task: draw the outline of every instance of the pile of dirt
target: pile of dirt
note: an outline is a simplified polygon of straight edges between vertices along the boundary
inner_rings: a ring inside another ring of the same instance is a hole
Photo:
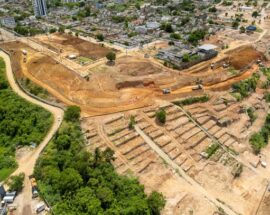
[[[132,76],[136,76],[136,77],[140,76],[144,76],[154,74],[158,74],[162,72],[163,70],[154,65],[150,62],[145,60],[142,58],[138,58],[127,56],[119,58],[116,62],[116,65],[120,74],[125,75]]]
[[[227,54],[230,56],[228,56],[230,63],[234,68],[238,70],[242,70],[247,69],[247,67],[256,62],[257,59],[259,59],[263,58],[263,54],[255,50],[253,47],[249,46],[246,46],[242,48],[234,51],[230,53]]]
[[[116,87],[119,91],[119,89],[128,88],[136,88],[151,87],[155,87],[155,83],[154,81],[149,79],[150,80],[142,80],[130,81],[126,81],[120,82],[116,84]]]

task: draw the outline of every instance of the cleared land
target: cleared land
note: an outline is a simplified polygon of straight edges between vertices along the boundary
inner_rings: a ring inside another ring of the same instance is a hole
[[[44,45],[50,49],[57,52],[60,52],[67,56],[71,54],[74,54],[78,56],[88,58],[92,60],[97,60],[106,56],[107,53],[111,51],[111,49],[103,46],[101,44],[97,44],[89,42],[73,36],[66,34],[62,34],[57,33],[53,34],[48,35],[50,36],[43,35],[34,37],[35,40]]]
[[[88,76],[84,78],[78,74],[44,53],[39,52],[20,42],[11,42],[0,45],[11,54],[12,64],[14,71],[19,78],[25,76],[37,84],[41,86],[61,101],[67,104],[75,104],[81,106],[83,112],[89,115],[98,115],[122,111],[139,108],[151,105],[156,98],[164,98],[162,91],[163,88],[171,88],[173,93],[165,98],[172,99],[188,93],[193,93],[192,88],[199,78],[207,88],[215,90],[228,88],[234,83],[247,77],[256,71],[257,65],[251,60],[260,58],[262,55],[249,46],[238,48],[230,53],[222,53],[220,57],[197,65],[187,70],[179,72],[165,67],[153,59],[147,59],[139,54],[134,54],[117,58],[115,66],[109,66],[103,63],[92,68],[88,72]],[[231,68],[223,68],[222,63],[227,61],[231,62]],[[22,51],[24,48],[28,53],[24,63]],[[216,62],[216,68],[212,70],[210,67],[211,62]],[[239,72],[233,73],[229,70],[235,70]],[[194,73],[195,69],[200,72]]]
[[[146,51],[131,52],[126,56],[122,53],[118,54],[115,64],[111,66],[106,64],[104,60],[81,67],[87,76],[82,76],[76,69],[72,69],[52,54],[45,52],[40,52],[20,42],[11,42],[0,45],[11,54],[12,66],[18,78],[26,77],[44,88],[57,98],[68,105],[77,105],[81,107],[83,114],[82,125],[86,140],[86,148],[90,151],[94,151],[97,146],[102,150],[108,147],[115,151],[115,158],[114,165],[119,173],[137,177],[144,185],[148,193],[154,190],[162,192],[168,201],[162,214],[220,214],[224,210],[230,214],[240,214],[251,215],[258,208],[258,204],[265,190],[265,177],[270,175],[258,165],[259,158],[252,154],[252,149],[248,143],[248,138],[253,132],[257,132],[264,123],[268,107],[263,98],[263,90],[253,93],[239,103],[231,94],[223,91],[231,88],[232,84],[248,78],[260,70],[256,62],[259,58],[265,63],[263,55],[247,43],[231,42],[230,48],[221,51],[217,57],[182,71],[173,70],[163,66],[161,62],[151,57],[145,58]],[[71,46],[77,38],[55,34],[49,47],[49,37],[45,36],[41,39],[43,43],[48,39],[47,47],[51,48],[59,45],[58,50],[62,46],[64,56],[75,52],[79,56],[91,58],[81,51],[75,50]],[[204,94],[206,91],[211,99],[205,103],[193,104],[183,108],[161,100],[171,100],[187,96]],[[162,126],[156,122],[155,113],[161,107],[167,112],[166,124]],[[257,117],[252,123],[245,109],[251,106],[255,107],[254,112]],[[135,118],[137,127],[141,132],[129,128],[129,121],[132,114]],[[192,90],[199,80],[204,86],[204,90]],[[171,94],[167,95],[162,94],[163,88],[171,88]],[[23,49],[28,51],[25,58],[22,52]],[[222,67],[224,63],[229,64],[227,68]],[[97,115],[111,114],[105,117]],[[257,162],[257,169],[252,166]],[[209,153],[209,157],[205,156],[205,152]],[[150,50],[149,53],[155,52],[157,50]],[[78,63],[72,61],[70,65]],[[215,65],[212,69],[211,63]]]

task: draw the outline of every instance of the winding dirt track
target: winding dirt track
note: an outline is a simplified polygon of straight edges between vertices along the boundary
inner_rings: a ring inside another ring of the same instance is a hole
[[[15,201],[18,207],[15,214],[24,215],[31,215],[32,213],[30,204],[32,199],[31,187],[30,182],[28,176],[32,174],[34,169],[35,164],[40,154],[49,142],[53,136],[59,128],[63,119],[64,111],[61,109],[41,102],[29,96],[22,91],[17,84],[14,78],[12,70],[11,65],[10,59],[8,55],[2,51],[0,51],[0,56],[4,59],[6,66],[6,72],[7,78],[12,89],[16,94],[28,101],[34,104],[38,105],[51,112],[54,118],[52,126],[46,136],[36,149],[32,151],[26,156],[19,160],[18,161],[19,168],[12,174],[16,175],[22,172],[25,174],[24,188],[21,194],[18,195]]]

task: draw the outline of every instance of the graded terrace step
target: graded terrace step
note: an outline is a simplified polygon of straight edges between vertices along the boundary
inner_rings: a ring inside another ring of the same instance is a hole
[[[150,147],[149,146],[145,144],[146,145],[143,145],[130,152],[130,153],[126,155],[126,158],[129,160],[131,160],[137,157],[138,155],[139,157],[141,153],[142,154],[148,151],[149,149],[150,151]]]
[[[196,147],[198,145],[207,138],[206,134],[204,132],[200,131],[200,132],[193,136],[189,139],[188,139],[187,143],[188,142],[187,146],[188,148],[186,149],[190,149]]]
[[[119,132],[114,134],[115,135],[112,135],[109,137],[112,142],[114,142],[124,137],[125,136],[126,136],[132,133],[132,131],[128,129],[124,129],[120,131]]]
[[[184,133],[182,136],[181,136],[184,141],[189,139],[193,136],[199,133],[200,131],[201,133],[201,129],[199,127],[195,127],[191,129],[190,128],[189,132]]]
[[[156,137],[155,141],[160,147],[164,147],[165,146],[171,142],[171,138],[169,136],[165,135],[162,136],[157,138]]]
[[[133,144],[129,142],[129,144],[123,145],[125,146],[119,148],[119,149],[123,155],[126,155],[137,148],[141,147],[141,146],[145,145],[145,142],[144,141],[140,139],[138,143],[134,144]]]
[[[134,132],[114,142],[113,142],[117,147],[121,147],[120,146],[125,144],[139,136],[137,133]]]
[[[190,131],[188,130],[190,130],[195,127],[197,126],[195,125],[191,122],[187,123],[189,124],[184,125],[184,126],[179,128],[175,130],[175,133],[177,133],[179,138],[181,136],[185,133]]]
[[[183,126],[189,122],[189,118],[185,116],[183,116],[179,118],[176,120],[172,122],[174,123],[166,123],[166,129],[169,131],[173,131]]]
[[[173,160],[179,156],[180,156],[181,152],[182,153],[180,149],[179,148],[175,148],[168,153],[169,157]]]
[[[137,166],[136,165],[136,170],[135,171],[139,173],[141,173],[147,169],[150,165],[156,163],[154,162],[150,159],[147,159],[142,162]]]
[[[152,157],[154,153],[150,150],[147,150],[143,152],[137,156],[130,160],[130,164],[133,165],[135,165],[143,161],[144,160],[146,159],[144,158],[151,157]]]
[[[165,134],[160,130],[156,130],[156,131],[149,133],[148,135],[151,139],[155,139],[162,136],[163,135]]]

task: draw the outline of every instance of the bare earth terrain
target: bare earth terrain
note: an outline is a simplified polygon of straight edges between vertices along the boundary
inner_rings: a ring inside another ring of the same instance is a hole
[[[11,42],[0,45],[12,55],[12,64],[15,72],[18,77],[25,76],[46,89],[53,95],[61,101],[67,104],[75,104],[81,107],[86,115],[101,115],[144,107],[152,104],[158,98],[172,99],[189,94],[193,94],[192,89],[199,78],[208,90],[229,89],[232,84],[249,76],[258,69],[255,60],[261,57],[261,54],[254,49],[250,45],[246,45],[222,52],[219,56],[213,59],[199,64],[185,71],[176,71],[163,66],[163,65],[154,59],[147,59],[138,53],[132,53],[127,56],[120,56],[116,61],[115,66],[109,66],[102,62],[98,64],[94,64],[88,69],[87,76],[83,77],[74,70],[61,64],[56,58],[49,56],[46,52],[42,53],[21,42]],[[171,95],[164,97],[162,94],[162,88],[172,88]],[[230,62],[231,68],[222,68],[223,62]],[[28,54],[24,63],[22,50],[27,50]],[[215,62],[217,66],[213,69],[209,68],[211,62]],[[232,74],[231,70],[237,71]]]
[[[259,71],[258,58],[267,66],[267,58],[247,40],[224,36],[230,44],[228,49],[220,50],[217,57],[181,71],[166,68],[159,60],[152,58],[159,48],[166,47],[166,43],[160,42],[142,50],[126,53],[118,51],[115,65],[108,65],[104,56],[112,49],[65,34],[53,34],[48,36],[39,36],[32,38],[26,43],[24,39],[0,44],[0,47],[10,53],[13,71],[18,79],[26,77],[44,88],[64,104],[80,106],[82,111],[81,125],[85,136],[87,150],[92,151],[97,147],[103,150],[108,147],[116,151],[114,165],[118,173],[138,178],[145,187],[147,193],[156,190],[163,193],[167,202],[162,214],[167,215],[179,214],[184,215],[237,215],[254,215],[258,210],[260,215],[266,215],[269,210],[269,194],[265,192],[268,185],[267,181],[270,176],[270,169],[259,166],[260,157],[254,155],[248,142],[250,135],[261,129],[268,111],[268,105],[263,98],[265,91],[259,88],[246,99],[238,101],[230,94],[229,90],[233,84],[249,77]],[[189,96],[198,96],[208,93],[209,101],[182,107],[177,106],[170,102]],[[161,125],[155,121],[155,113],[160,107],[166,111],[167,117],[165,125]],[[215,142],[219,147],[210,158],[205,158],[202,153]],[[256,118],[254,122],[250,121],[246,111],[247,107],[254,107]],[[84,63],[67,59],[71,53],[90,61]],[[220,46],[222,35],[209,37],[209,41]],[[129,128],[130,115],[135,116],[136,124],[134,129]],[[270,151],[269,145],[263,151],[266,161],[270,160],[267,156]],[[170,87],[171,93],[163,96],[162,89]],[[194,90],[199,80],[202,84],[204,89]],[[242,167],[241,175],[237,178],[233,174]],[[254,34],[254,41],[261,35]],[[23,55],[23,50],[27,50],[27,56]],[[227,68],[222,67],[224,63],[229,64]],[[212,62],[216,67],[211,68]],[[151,56],[146,58],[146,53]]]

